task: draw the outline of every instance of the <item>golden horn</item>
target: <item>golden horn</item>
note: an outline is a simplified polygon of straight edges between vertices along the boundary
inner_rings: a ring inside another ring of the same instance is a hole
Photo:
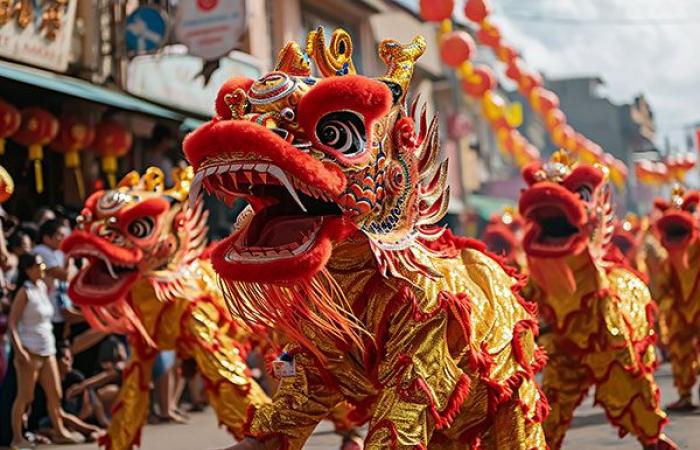
[[[326,49],[323,27],[319,26],[316,30],[308,33],[306,45],[306,53],[312,58],[320,73],[325,77],[329,77],[338,75],[355,74],[356,72],[352,59],[352,41],[350,35],[343,29],[336,29],[331,36],[330,45]]]
[[[165,181],[163,171],[158,167],[149,167],[146,172],[143,176],[141,180],[144,186],[144,189],[148,191],[158,192],[162,192],[164,188]]]
[[[411,43],[404,45],[395,40],[388,39],[381,42],[379,46],[379,56],[383,60],[387,67],[387,71],[385,75],[379,79],[397,84],[402,90],[399,100],[405,100],[414,70],[416,62],[423,54],[427,46],[424,37],[419,35],[414,38]]]
[[[303,53],[298,43],[294,42],[288,42],[284,48],[278,53],[277,63],[275,67],[275,71],[281,71],[293,76],[311,76],[311,70],[308,57]]]

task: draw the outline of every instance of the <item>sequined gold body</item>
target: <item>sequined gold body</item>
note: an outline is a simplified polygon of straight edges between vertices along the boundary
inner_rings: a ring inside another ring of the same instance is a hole
[[[530,297],[536,301],[549,331],[540,338],[550,360],[543,371],[542,387],[551,406],[551,413],[544,423],[549,448],[560,449],[574,412],[592,386],[595,390],[595,401],[604,408],[609,422],[617,428],[620,436],[631,433],[647,448],[676,448],[661,431],[668,419],[659,406],[659,390],[654,378],[656,334],[653,327],[656,308],[645,282],[632,270],[619,252],[611,248],[611,237],[613,217],[606,169],[576,163],[559,151],[548,164],[534,163],[524,169],[523,174],[529,186],[520,195],[519,208],[527,222],[524,243],[531,279]],[[557,224],[549,228],[552,218]],[[568,227],[569,234],[561,232]]]
[[[236,437],[241,438],[248,405],[269,402],[267,396],[251,377],[244,362],[245,350],[241,343],[246,339],[242,329],[229,314],[209,262],[201,257],[206,243],[206,215],[199,200],[193,209],[187,209],[187,191],[192,175],[192,170],[178,169],[174,175],[175,188],[165,189],[161,169],[150,168],[142,178],[134,172],[127,175],[116,190],[95,193],[89,200],[78,222],[78,228],[65,243],[68,254],[77,257],[89,257],[93,255],[114,259],[114,265],[124,261],[120,250],[139,250],[144,254],[136,280],[130,285],[125,296],[97,304],[82,303],[83,311],[92,326],[107,332],[125,333],[129,336],[132,352],[123,375],[123,382],[108,431],[101,442],[109,450],[128,450],[140,445],[140,434],[149,411],[151,374],[158,351],[175,350],[181,359],[193,359],[204,381],[210,403],[216,412],[220,423]],[[158,223],[151,245],[132,237],[120,228],[120,221],[139,214],[134,212],[147,203],[165,199],[170,209],[155,217],[152,223]],[[79,274],[71,283],[71,289],[79,291],[82,278]]]
[[[511,290],[516,281],[497,263],[476,249],[466,248],[455,258],[439,258],[426,254],[421,254],[421,262],[432,266],[441,276],[435,279],[417,274],[405,273],[412,282],[382,276],[365,241],[338,245],[327,268],[346,295],[362,324],[369,333],[366,350],[350,349],[333,342],[317,341],[327,361],[324,365],[293,345],[287,350],[295,355],[296,376],[282,378],[280,388],[272,403],[258,408],[250,425],[250,435],[262,438],[278,437],[284,443],[283,448],[300,449],[319,421],[338,403],[346,401],[355,407],[353,416],[358,422],[369,421],[369,430],[364,449],[462,449],[479,442],[486,449],[545,449],[544,435],[539,423],[547,407],[533,379],[534,368],[540,363],[533,337],[531,314]],[[314,329],[305,331],[314,340]]]
[[[667,339],[674,378],[674,384],[680,397],[686,397],[691,395],[691,391],[697,380],[697,376],[700,369],[700,351],[698,347],[698,336],[700,336],[700,272],[700,245],[696,242],[688,247],[687,251],[688,265],[684,267],[677,267],[669,262],[669,271],[665,273],[668,277],[666,281],[668,295],[663,297],[662,303],[664,323],[667,328]]]

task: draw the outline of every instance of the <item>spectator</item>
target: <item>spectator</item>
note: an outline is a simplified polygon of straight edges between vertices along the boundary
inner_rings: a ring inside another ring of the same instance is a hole
[[[20,256],[18,267],[18,289],[12,304],[8,324],[14,352],[14,363],[17,374],[17,393],[12,407],[11,420],[13,437],[11,447],[19,449],[31,447],[31,443],[26,440],[22,431],[23,417],[33,398],[34,389],[38,379],[47,399],[47,408],[55,433],[55,443],[80,443],[82,439],[72,434],[65,426],[61,404],[62,393],[56,358],[56,343],[51,324],[54,307],[48,296],[48,292],[45,282],[45,267],[41,255],[30,253]]]
[[[69,233],[69,229],[58,219],[51,219],[44,222],[39,229],[39,244],[35,248],[35,252],[41,256],[45,262],[49,295],[54,307],[53,324],[55,337],[61,342],[68,335],[70,330],[66,328],[66,319],[70,319],[69,323],[81,320],[81,315],[73,309],[67,294],[67,282],[69,274],[68,262],[60,248],[61,243]]]
[[[46,222],[50,220],[56,220],[56,214],[50,207],[45,206],[38,208],[33,217],[33,221],[40,227]]]
[[[13,284],[17,276],[17,263],[18,259],[21,255],[32,251],[33,243],[30,236],[23,229],[18,229],[9,236],[7,244],[9,253],[8,258],[7,269],[5,272],[5,276],[6,280],[9,284]]]
[[[95,420],[92,407],[94,392],[86,390],[81,392],[81,395],[69,395],[69,391],[85,381],[84,375],[72,367],[72,354],[67,341],[58,347],[58,365],[62,389],[64,395],[61,403],[65,425],[69,430],[78,432],[84,436],[87,441],[94,441],[105,431],[99,427],[88,423]],[[54,433],[52,429],[47,429],[48,422],[46,397],[40,389],[35,396],[35,400],[32,406],[32,415],[29,421],[30,429],[34,421],[39,434],[51,437]]]
[[[96,419],[101,425],[107,426],[110,420],[106,413],[111,411],[118,397],[122,379],[122,373],[126,364],[126,347],[112,334],[104,340],[99,347],[99,360],[100,371],[91,377],[80,381],[66,390],[66,397],[74,398],[90,394],[91,405]]]
[[[174,168],[174,163],[168,154],[177,144],[178,140],[176,134],[169,128],[158,123],[153,129],[145,161],[147,167],[152,166],[158,167],[163,171],[165,179],[166,186],[172,186],[172,172]]]

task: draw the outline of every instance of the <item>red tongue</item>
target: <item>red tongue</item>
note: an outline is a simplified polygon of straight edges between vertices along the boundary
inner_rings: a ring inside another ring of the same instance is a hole
[[[313,232],[315,219],[311,217],[283,217],[274,219],[264,225],[264,228],[260,234],[256,242],[248,244],[252,246],[267,247],[280,247],[286,244],[302,241],[303,233]]]

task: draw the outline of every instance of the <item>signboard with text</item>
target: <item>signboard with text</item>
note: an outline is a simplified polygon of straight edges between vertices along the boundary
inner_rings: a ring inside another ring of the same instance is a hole
[[[40,7],[24,7],[20,14],[0,27],[0,56],[10,59],[53,70],[63,72],[68,68],[76,12],[77,0],[69,0],[65,6],[42,2]],[[46,15],[54,20],[47,20],[43,17],[45,8],[60,8]],[[20,16],[27,21],[20,20]]]
[[[245,0],[179,0],[177,7],[176,35],[179,41],[187,46],[190,54],[209,60],[217,59],[227,54],[237,46],[246,26],[245,7]]]

